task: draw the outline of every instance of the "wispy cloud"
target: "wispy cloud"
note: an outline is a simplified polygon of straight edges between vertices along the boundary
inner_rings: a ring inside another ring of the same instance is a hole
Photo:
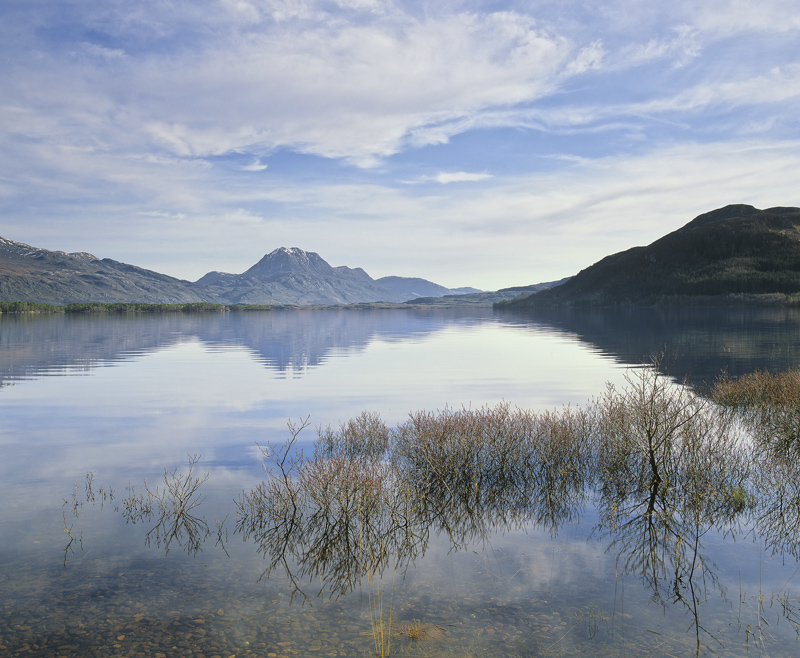
[[[261,30],[241,34],[234,22],[217,26],[219,38],[165,55],[157,50],[127,56],[124,70],[93,67],[88,61],[63,59],[56,51],[42,61],[42,67],[21,71],[9,81],[15,93],[28,95],[29,84],[46,83],[29,101],[29,112],[49,112],[45,97],[70,94],[69,105],[75,108],[58,122],[60,130],[90,132],[100,123],[180,156],[202,157],[255,146],[287,147],[368,167],[405,147],[406,137],[416,128],[444,120],[449,121],[494,107],[530,101],[550,92],[565,66],[587,67],[593,55],[572,56],[573,47],[564,39],[539,28],[530,17],[512,12],[446,14],[421,20],[399,11],[387,15],[367,11],[373,3],[352,3],[350,9],[363,9],[360,22],[310,20],[309,8],[299,10],[290,23],[260,24]],[[123,49],[83,43],[84,49],[101,58],[123,58]],[[234,12],[265,11],[260,4],[239,2],[232,6]],[[286,7],[269,2],[269,15],[289,18]],[[56,72],[59,82],[42,78]]]
[[[800,14],[797,10],[797,4],[792,0],[713,0],[710,2],[698,3],[695,8],[698,26],[706,30],[726,34],[731,34],[756,31],[763,32],[782,33],[800,30]]]
[[[10,98],[21,101],[29,122],[39,123],[39,130],[26,136],[73,142],[88,135],[107,134],[111,142],[164,151],[182,157],[203,157],[258,148],[286,148],[366,167],[377,167],[383,160],[406,149],[447,143],[455,134],[507,120],[506,125],[520,125],[532,104],[559,93],[571,78],[593,72],[602,75],[661,60],[673,67],[686,65],[703,51],[704,31],[713,29],[705,8],[692,13],[679,2],[672,25],[656,36],[639,35],[621,44],[618,33],[583,44],[533,16],[514,11],[440,13],[420,18],[394,3],[366,1],[338,2],[340,16],[316,2],[227,0],[208,12],[158,8],[148,3],[148,12],[107,8],[89,20],[118,42],[122,37],[118,25],[127,25],[135,39],[128,49],[84,41],[77,45],[96,59],[115,64],[112,68],[72,57],[54,47],[42,50],[38,60],[12,66],[3,76]],[[688,98],[691,90],[671,94],[685,103],[701,102],[695,91],[704,87],[722,89],[739,83],[716,78],[694,82],[695,99]],[[731,0],[723,5],[739,17],[752,8],[750,2]],[[153,29],[157,47],[144,48],[143,30]],[[776,16],[775,3],[760,3],[758,15]],[[574,114],[576,107],[559,104],[550,113]],[[652,98],[637,100],[640,108],[664,102]],[[193,38],[214,25],[213,39]],[[623,106],[618,97],[602,106],[611,110]],[[727,30],[740,24],[730,18]],[[65,111],[55,114],[54,102]]]
[[[268,168],[268,165],[262,164],[260,160],[256,159],[252,164],[240,167],[244,171],[257,172],[265,170]]]
[[[91,55],[107,60],[116,60],[124,58],[125,54],[123,50],[107,48],[93,43],[83,42],[82,46],[85,52]]]
[[[475,182],[489,179],[493,177],[490,173],[471,173],[462,171],[460,172],[441,172],[429,179],[443,184],[447,184],[457,182]]]

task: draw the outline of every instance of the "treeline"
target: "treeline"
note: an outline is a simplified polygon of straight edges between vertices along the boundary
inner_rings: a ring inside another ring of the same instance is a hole
[[[60,307],[52,305],[21,301],[15,302],[0,302],[0,313],[46,313],[63,312],[63,307]]]
[[[223,312],[229,309],[225,305],[201,302],[197,303],[177,304],[118,303],[104,304],[106,303],[75,303],[64,306],[64,313],[107,313],[111,314],[122,313],[186,313],[209,312]]]
[[[22,301],[15,302],[0,302],[0,313],[39,313],[94,314],[153,313],[190,313],[213,312],[237,312],[274,310],[272,306],[266,305],[228,305],[200,302],[177,304],[119,303],[99,303],[93,302],[58,305],[44,304]]]

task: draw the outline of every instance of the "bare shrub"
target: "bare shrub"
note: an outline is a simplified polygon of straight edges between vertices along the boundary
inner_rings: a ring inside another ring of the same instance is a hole
[[[590,422],[585,411],[573,408],[539,414],[510,407],[503,403],[494,407],[416,413],[397,428],[392,457],[398,472],[398,478],[413,495],[426,524],[440,527],[448,533],[454,545],[461,546],[487,533],[493,528],[523,526],[533,519],[556,532],[561,523],[572,517],[584,500],[587,477],[591,473]]]
[[[352,459],[374,460],[383,457],[389,448],[390,431],[378,414],[364,411],[357,417],[341,424],[338,431],[333,430],[330,426],[319,430],[316,448],[322,456],[338,454],[347,456]]]
[[[402,570],[426,550],[431,532],[446,533],[453,550],[464,549],[498,531],[536,524],[555,533],[590,501],[597,505],[599,516],[594,533],[608,537],[622,572],[636,575],[652,588],[654,600],[682,602],[694,617],[698,651],[703,637],[697,607],[700,590],[718,586],[714,565],[704,554],[703,539],[710,530],[733,534],[758,509],[766,522],[782,518],[788,533],[800,527],[800,489],[790,490],[785,482],[786,505],[763,506],[754,487],[753,456],[733,416],[660,372],[658,364],[628,371],[624,388],[608,386],[604,394],[584,408],[570,407],[536,413],[502,404],[482,408],[416,412],[392,430],[377,415],[365,413],[335,429],[321,429],[312,459],[290,457],[282,447],[265,451],[274,466],[265,484],[240,498],[239,530],[255,539],[269,561],[265,574],[282,567],[299,592],[303,578],[319,578],[320,590],[339,595],[367,582],[372,593],[383,572]]]
[[[145,542],[148,546],[152,543],[165,549],[165,553],[169,552],[173,542],[184,548],[191,555],[197,554],[203,542],[210,532],[208,524],[204,517],[196,515],[193,511],[204,503],[205,496],[200,494],[200,488],[209,478],[208,472],[200,477],[194,476],[193,469],[200,459],[200,455],[191,455],[189,459],[188,471],[180,474],[176,468],[171,471],[165,469],[163,477],[163,487],[152,488],[144,481],[145,494],[136,495],[131,488],[128,498],[122,500],[123,515],[130,523],[148,522],[155,518],[156,524],[145,534]]]
[[[377,416],[362,414],[358,421],[343,425],[340,433],[323,430],[313,456],[305,459],[301,453],[291,454],[299,434],[308,424],[290,425],[292,436],[285,446],[268,446],[261,449],[271,466],[266,468],[268,479],[252,491],[242,493],[237,502],[238,509],[237,531],[247,538],[252,538],[269,562],[262,577],[268,577],[278,568],[285,572],[293,586],[293,595],[299,593],[306,600],[310,599],[301,583],[305,578],[319,578],[319,594],[340,595],[352,590],[366,577],[379,580],[384,570],[408,563],[416,554],[415,546],[419,541],[409,520],[408,499],[396,485],[394,473],[390,464],[375,458],[384,448],[372,449],[388,435]]]
[[[757,506],[755,522],[755,528],[764,538],[765,545],[776,554],[789,554],[800,560],[800,471],[794,461],[773,458],[762,461],[762,467],[758,470],[757,485]]]
[[[696,648],[699,654],[704,638],[710,635],[699,622],[697,589],[709,586],[720,587],[713,564],[703,553],[703,538],[712,528],[725,534],[734,532],[756,502],[752,487],[752,454],[733,420],[709,401],[699,396],[688,387],[675,384],[657,369],[656,364],[627,372],[627,386],[620,390],[610,385],[594,406],[599,522],[594,531],[611,536],[610,548],[617,555],[623,572],[637,575],[653,590],[654,600],[682,602],[695,620]]]
[[[558,411],[547,411],[532,417],[532,450],[530,458],[530,478],[526,493],[530,496],[531,504],[530,510],[532,518],[539,524],[554,532],[564,523],[573,519],[577,511],[581,509],[586,500],[587,488],[594,479],[594,455],[592,449],[592,439],[595,421],[587,410],[571,407],[566,407]]]
[[[603,472],[615,476],[622,476],[624,480],[633,483],[639,491],[650,488],[651,484],[660,484],[675,466],[674,461],[679,445],[694,421],[706,408],[707,402],[693,393],[688,387],[674,384],[668,377],[660,373],[655,366],[629,370],[625,377],[628,386],[620,390],[609,384],[604,394],[596,403],[598,468]],[[609,481],[614,482],[619,477],[614,477]]]

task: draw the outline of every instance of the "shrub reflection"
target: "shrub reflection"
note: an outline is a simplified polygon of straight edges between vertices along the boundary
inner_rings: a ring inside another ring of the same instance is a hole
[[[310,456],[297,449],[298,438],[309,420],[289,424],[289,441],[262,446],[266,476],[263,482],[237,499],[235,533],[254,543],[265,561],[264,578],[280,572],[288,578],[294,597],[341,596],[367,583],[379,592],[384,575],[402,574],[429,546],[431,533],[447,535],[452,550],[462,550],[500,531],[540,527],[555,534],[590,506],[599,512],[593,535],[608,542],[608,550],[616,556],[618,572],[639,578],[662,605],[681,603],[691,615],[698,654],[713,636],[702,624],[697,606],[712,590],[725,595],[702,541],[709,533],[736,536],[743,532],[757,531],[774,551],[800,557],[800,479],[796,470],[798,398],[784,390],[796,385],[797,374],[776,383],[761,375],[739,380],[721,379],[706,398],[668,378],[657,363],[629,371],[624,388],[611,387],[587,405],[537,413],[503,404],[487,408],[416,412],[395,428],[388,428],[378,415],[365,412],[337,428],[321,428]],[[187,475],[165,472],[164,487],[123,500],[123,513],[129,521],[158,520],[145,538],[168,550],[174,541],[193,555],[210,533],[205,519],[192,513],[202,500],[199,491],[205,479],[192,476],[193,458]],[[377,653],[383,652],[384,623],[382,611],[373,621]],[[218,544],[224,528],[218,523]]]

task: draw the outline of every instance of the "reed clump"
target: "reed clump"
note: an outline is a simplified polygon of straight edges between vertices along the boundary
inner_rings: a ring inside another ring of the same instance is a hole
[[[752,433],[758,443],[777,457],[786,460],[796,460],[800,455],[800,369],[794,369],[775,374],[761,370],[734,379],[726,375],[715,382],[711,392],[712,399],[745,425]]]
[[[367,569],[368,606],[369,606],[371,630],[376,655],[384,658],[390,655],[392,634],[393,613],[394,580],[396,572],[396,560],[391,571],[391,586],[388,601],[386,601],[383,577],[384,571],[375,567]]]
[[[414,641],[420,641],[430,637],[429,630],[425,627],[422,624],[417,618],[406,624],[404,628],[399,633],[399,635],[405,635]]]

